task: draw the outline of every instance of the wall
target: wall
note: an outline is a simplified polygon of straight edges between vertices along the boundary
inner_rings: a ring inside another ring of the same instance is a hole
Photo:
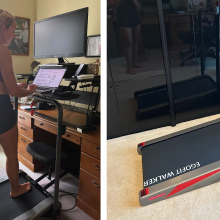
[[[30,45],[29,56],[12,55],[14,73],[17,74],[27,73],[31,73],[30,65],[33,60],[33,23],[36,19],[36,0],[0,0],[0,8],[8,11],[13,15],[30,19],[31,26],[30,27]]]

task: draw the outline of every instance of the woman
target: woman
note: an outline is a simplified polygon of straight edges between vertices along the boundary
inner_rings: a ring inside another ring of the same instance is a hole
[[[139,10],[139,5],[137,0],[108,0],[109,6],[115,8],[116,8],[117,14],[117,20],[119,28],[119,31],[124,41],[124,46],[125,58],[127,62],[127,73],[132,74],[136,74],[137,72],[132,68],[135,67],[140,67],[140,66],[137,62],[138,44],[138,40],[140,29],[140,24],[141,22],[139,14],[140,8]]]
[[[17,85],[15,77],[13,71],[11,54],[7,46],[9,46],[13,38],[15,38],[15,34],[14,34],[16,27],[15,17],[11,15],[11,14],[4,10],[0,9],[0,107],[0,143],[3,148],[4,152],[6,156],[6,170],[11,186],[11,191],[10,193],[11,197],[16,197],[25,193],[31,188],[29,183],[19,184],[19,167],[17,154],[18,134],[17,121],[16,117],[16,113],[10,101],[9,95],[17,97],[24,97],[29,95],[35,92],[37,87],[36,85],[29,85],[27,89],[21,89],[28,85],[24,83]]]

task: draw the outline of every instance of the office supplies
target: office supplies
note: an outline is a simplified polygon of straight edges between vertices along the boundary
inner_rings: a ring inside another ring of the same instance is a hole
[[[80,75],[76,77],[79,79],[93,79],[95,75],[91,74],[86,74],[88,75]]]
[[[21,109],[25,110],[33,108],[38,108],[34,106],[30,107],[30,105],[26,106],[20,106]]]
[[[81,133],[87,133],[85,132],[95,131],[96,130],[96,126],[94,125],[83,125],[85,126],[81,126],[77,127],[77,131]]]

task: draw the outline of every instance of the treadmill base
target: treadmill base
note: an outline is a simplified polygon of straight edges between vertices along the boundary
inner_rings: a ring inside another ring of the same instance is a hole
[[[190,191],[215,183],[220,181],[220,161],[217,162],[213,163],[203,167],[201,167],[197,169],[170,179],[166,181],[160,183],[149,187],[144,189],[139,192],[139,199],[142,206],[153,204],[153,203],[177,196]]]

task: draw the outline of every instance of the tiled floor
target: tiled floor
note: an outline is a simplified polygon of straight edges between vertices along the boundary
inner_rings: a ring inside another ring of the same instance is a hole
[[[78,190],[79,180],[70,174],[68,174],[61,179],[60,180],[60,189],[65,191],[70,192],[78,193]],[[92,218],[83,211],[76,206],[73,210],[69,211],[62,211],[60,220],[92,220]],[[75,204],[75,199],[71,196],[64,196],[59,199],[59,200],[62,204],[62,209],[67,209],[72,208]],[[36,179],[41,175],[47,171],[48,170],[42,170],[38,173],[34,173],[31,171],[21,163],[19,161],[19,169],[20,169],[27,173],[32,179]],[[38,183],[42,186],[46,185],[49,181],[46,177]],[[53,185],[47,189],[48,192],[53,195],[54,189],[54,185]],[[1,169],[0,172],[0,178],[6,175],[5,169]],[[51,177],[54,178],[54,176]]]

